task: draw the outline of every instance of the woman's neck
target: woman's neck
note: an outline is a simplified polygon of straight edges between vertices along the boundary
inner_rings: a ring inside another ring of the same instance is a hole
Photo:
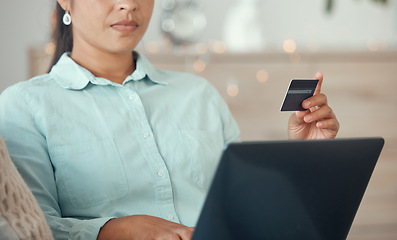
[[[136,67],[132,52],[117,53],[113,53],[96,49],[90,48],[81,48],[74,46],[71,54],[71,58],[77,63],[88,70],[97,77],[104,78],[116,83],[122,84],[126,77],[130,75],[134,72]]]

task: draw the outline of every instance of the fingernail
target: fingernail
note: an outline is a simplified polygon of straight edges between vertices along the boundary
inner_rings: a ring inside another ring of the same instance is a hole
[[[308,115],[304,117],[305,122],[310,123],[312,121],[312,117]]]
[[[308,108],[309,108],[311,103],[309,102],[311,101],[305,100],[303,103],[303,107]]]

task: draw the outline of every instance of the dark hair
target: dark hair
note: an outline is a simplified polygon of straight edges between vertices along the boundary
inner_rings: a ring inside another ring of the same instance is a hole
[[[56,47],[55,48],[55,52],[52,60],[50,69],[56,64],[63,53],[72,51],[73,45],[73,40],[72,25],[67,26],[63,22],[63,16],[65,12],[59,4],[60,3],[57,3],[56,10],[56,26],[54,32],[54,38]]]

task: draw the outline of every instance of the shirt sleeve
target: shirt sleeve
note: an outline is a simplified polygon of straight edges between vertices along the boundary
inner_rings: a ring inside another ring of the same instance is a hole
[[[240,131],[238,125],[229,109],[227,103],[222,100],[221,99],[221,104],[222,108],[221,111],[223,122],[223,132],[225,143],[225,145],[236,142],[240,142]]]
[[[57,188],[54,175],[54,171],[48,151],[46,141],[45,131],[40,128],[40,121],[45,121],[45,119],[37,119],[32,112],[30,106],[30,102],[26,93],[17,85],[4,91],[0,96],[0,134],[5,140],[10,156],[24,180],[29,187],[39,204],[44,213],[49,224],[55,239],[76,239],[92,240],[96,239],[100,228],[112,217],[104,218],[97,218],[88,220],[84,220],[73,218],[64,218],[58,203]]]
[[[218,106],[223,128],[223,130],[222,128],[223,133],[224,142],[225,148],[228,144],[236,142],[240,142],[240,131],[239,127],[230,110],[229,107],[225,101],[219,93],[213,86],[212,89]]]

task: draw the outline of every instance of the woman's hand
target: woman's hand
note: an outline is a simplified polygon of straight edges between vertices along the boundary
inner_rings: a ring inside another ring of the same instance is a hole
[[[186,226],[155,217],[146,215],[132,215],[134,216],[129,216],[112,219],[107,222],[100,230],[97,240],[106,240],[110,239],[115,240],[185,240],[190,240],[192,236],[194,228]]]
[[[321,93],[321,87],[323,80],[323,75],[321,72],[317,72],[314,78],[319,80],[317,87],[314,94],[311,98],[306,99],[302,104],[306,111],[298,111],[292,115],[289,120],[288,134],[290,139],[298,140],[309,139],[328,139],[335,138],[338,132],[339,128],[339,123],[332,109],[328,106],[327,99],[325,95]]]

